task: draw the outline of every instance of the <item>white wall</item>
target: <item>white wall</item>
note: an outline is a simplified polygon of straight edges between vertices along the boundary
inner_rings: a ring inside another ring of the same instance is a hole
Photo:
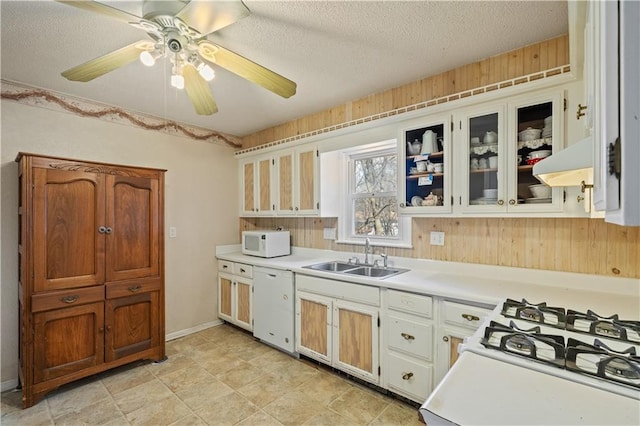
[[[120,124],[116,124],[3,100],[1,104],[1,221],[0,235],[2,256],[0,269],[1,329],[1,379],[3,387],[17,380],[18,328],[17,283],[18,188],[16,155],[19,151],[55,156],[120,164],[167,169],[165,180],[165,260],[166,282],[166,333],[170,334],[205,325],[217,319],[217,303],[215,245],[238,243],[238,190],[237,167],[231,147],[174,136]],[[177,238],[168,238],[168,229],[171,225],[177,228]]]

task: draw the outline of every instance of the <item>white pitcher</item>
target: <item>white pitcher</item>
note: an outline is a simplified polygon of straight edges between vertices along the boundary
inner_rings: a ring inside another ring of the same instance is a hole
[[[421,154],[427,154],[435,152],[438,152],[437,138],[437,134],[430,130],[428,130],[423,134],[423,138],[422,149]]]

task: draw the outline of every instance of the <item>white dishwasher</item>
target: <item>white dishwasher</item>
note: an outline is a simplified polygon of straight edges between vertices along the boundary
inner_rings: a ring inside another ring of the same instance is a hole
[[[260,267],[253,267],[253,287],[254,291],[253,304],[253,316],[254,320],[253,335],[262,341],[291,353],[295,353],[294,340],[294,308],[295,307],[293,272]]]

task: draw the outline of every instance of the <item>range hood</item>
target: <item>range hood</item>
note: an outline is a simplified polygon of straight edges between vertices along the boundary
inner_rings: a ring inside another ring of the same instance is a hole
[[[588,137],[536,163],[533,168],[533,175],[541,181],[551,187],[562,186],[581,186],[583,183],[588,184],[593,184],[593,167],[594,163],[593,158],[594,143],[592,137]]]

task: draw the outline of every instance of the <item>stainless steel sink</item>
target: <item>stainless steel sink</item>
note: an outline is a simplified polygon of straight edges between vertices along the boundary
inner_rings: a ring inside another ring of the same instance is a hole
[[[364,266],[358,268],[345,271],[346,274],[350,274],[369,277],[376,278],[382,278],[401,273],[407,271],[393,268],[388,268],[372,267]]]
[[[342,272],[360,267],[354,264],[338,261],[332,261],[330,262],[321,263],[307,266],[304,267],[306,268],[323,271],[336,272]]]
[[[408,271],[408,269],[398,268],[389,268],[372,266],[368,266],[340,261],[331,261],[305,266],[304,268],[320,271],[331,272],[341,274],[347,274],[365,277],[376,278],[382,279]]]

